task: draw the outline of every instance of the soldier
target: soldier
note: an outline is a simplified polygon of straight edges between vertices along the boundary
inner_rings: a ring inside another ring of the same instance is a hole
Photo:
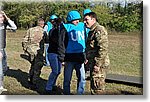
[[[97,17],[95,13],[93,12],[89,12],[91,13],[87,13],[84,17],[84,22],[87,28],[90,28],[90,31],[88,35],[87,42],[87,61],[88,59],[87,67],[91,68],[90,69],[91,81],[91,94],[104,94],[105,86],[106,71],[109,67],[110,61],[109,62],[108,49],[108,35],[106,29],[97,22]]]
[[[31,88],[36,89],[37,87],[37,85],[36,84],[40,76],[41,70],[43,66],[43,62],[44,58],[43,60],[44,46],[43,33],[44,29],[43,31],[44,23],[44,21],[41,17],[38,21],[38,26],[31,28],[28,30],[27,31],[27,32],[24,38],[23,37],[22,47],[23,45],[23,50],[29,54],[31,65],[31,67],[29,71],[29,81],[28,79],[30,86],[31,84]]]
[[[5,13],[4,11],[0,11],[0,52],[1,56],[0,63],[0,94],[2,91],[6,91],[7,90],[3,88],[3,81],[4,75],[8,68],[7,65],[7,56],[5,51],[6,45],[6,28],[8,25],[10,29],[16,30],[17,28],[17,27],[13,21],[9,18],[8,17]]]

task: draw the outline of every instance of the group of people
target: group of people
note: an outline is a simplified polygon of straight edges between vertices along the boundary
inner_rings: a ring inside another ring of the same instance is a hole
[[[83,12],[83,22],[80,21],[81,17],[80,13],[76,10],[69,11],[66,19],[66,23],[60,18],[55,15],[51,15],[49,20],[45,26],[45,21],[41,18],[37,20],[38,25],[29,29],[23,39],[22,44],[24,51],[29,54],[31,65],[29,72],[29,81],[30,87],[36,89],[40,87],[37,84],[40,79],[41,70],[44,64],[44,57],[43,59],[44,50],[45,48],[46,66],[50,66],[52,70],[49,76],[45,89],[49,94],[54,94],[56,87],[57,87],[56,82],[58,77],[61,72],[62,65],[64,65],[64,72],[63,77],[64,75],[63,88],[63,94],[67,95],[71,95],[70,88],[73,71],[75,68],[77,79],[77,94],[80,95],[84,94],[86,81],[85,76],[86,72],[90,72],[90,78],[91,84],[90,86],[91,94],[104,94],[105,90],[105,83],[106,73],[110,63],[108,53],[108,35],[106,29],[98,23],[97,19],[97,15],[89,9],[85,9]],[[4,59],[1,54],[0,53],[0,58]]]

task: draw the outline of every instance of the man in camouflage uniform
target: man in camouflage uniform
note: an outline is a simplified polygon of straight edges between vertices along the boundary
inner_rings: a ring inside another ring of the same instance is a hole
[[[44,45],[43,34],[44,28],[43,30],[44,25],[44,21],[41,17],[38,21],[38,26],[31,28],[28,30],[27,31],[27,32],[24,38],[23,37],[22,47],[23,45],[23,50],[27,53],[29,54],[31,65],[31,67],[29,71],[29,80],[28,80],[31,86],[31,88],[37,88],[36,84],[38,79],[39,79],[42,67],[43,67],[43,61]]]
[[[109,67],[110,61],[109,62],[108,49],[108,35],[106,29],[97,22],[97,17],[95,13],[93,12],[89,12],[91,13],[87,13],[84,17],[84,22],[87,28],[90,28],[90,31],[88,35],[87,42],[87,59],[88,61],[86,66],[90,68],[91,84],[91,94],[104,94],[105,86],[106,71]]]

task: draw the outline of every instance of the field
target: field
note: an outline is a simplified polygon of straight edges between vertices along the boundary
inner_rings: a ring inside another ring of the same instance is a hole
[[[8,64],[9,68],[10,68],[6,74],[4,81],[5,88],[9,89],[8,90],[7,92],[3,92],[3,94],[8,95],[41,95],[45,94],[45,87],[49,74],[51,71],[50,67],[43,67],[41,75],[41,79],[38,84],[40,88],[37,90],[33,90],[29,89],[27,79],[28,73],[30,66],[30,62],[26,59],[27,57],[24,53],[22,49],[21,43],[22,39],[25,34],[26,30],[17,30],[15,34],[15,32],[7,32],[7,47],[6,49],[8,57]],[[111,64],[111,68],[108,72],[108,73],[133,76],[138,76],[142,77],[143,75],[143,67],[142,63],[143,61],[143,57],[142,34],[138,33],[118,33],[112,32],[114,33],[109,33],[109,52]],[[127,85],[115,83],[108,83],[110,82],[106,83],[106,88],[108,91],[107,95],[108,94],[115,95],[142,95],[143,93],[143,88],[132,85]],[[77,79],[74,72],[71,85],[71,92],[76,95],[76,87]],[[62,72],[58,79],[57,84],[59,87],[61,91],[63,86],[63,84],[62,86],[63,80],[63,69],[62,67]],[[85,95],[90,94],[90,84],[89,80],[87,80],[85,90]]]

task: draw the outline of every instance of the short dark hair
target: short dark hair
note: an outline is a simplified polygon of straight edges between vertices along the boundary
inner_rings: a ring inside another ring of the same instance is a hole
[[[38,21],[44,21],[44,19],[43,18],[39,18]]]
[[[63,24],[63,22],[62,18],[55,18],[54,21],[53,27],[54,25],[54,27],[58,27],[62,22]]]
[[[39,24],[42,22],[40,21],[44,22],[44,19],[43,18],[39,18],[37,22]]]
[[[97,16],[95,12],[90,12],[86,14],[85,13],[84,18],[86,16],[90,16],[91,18],[95,18],[98,23],[98,21]]]

